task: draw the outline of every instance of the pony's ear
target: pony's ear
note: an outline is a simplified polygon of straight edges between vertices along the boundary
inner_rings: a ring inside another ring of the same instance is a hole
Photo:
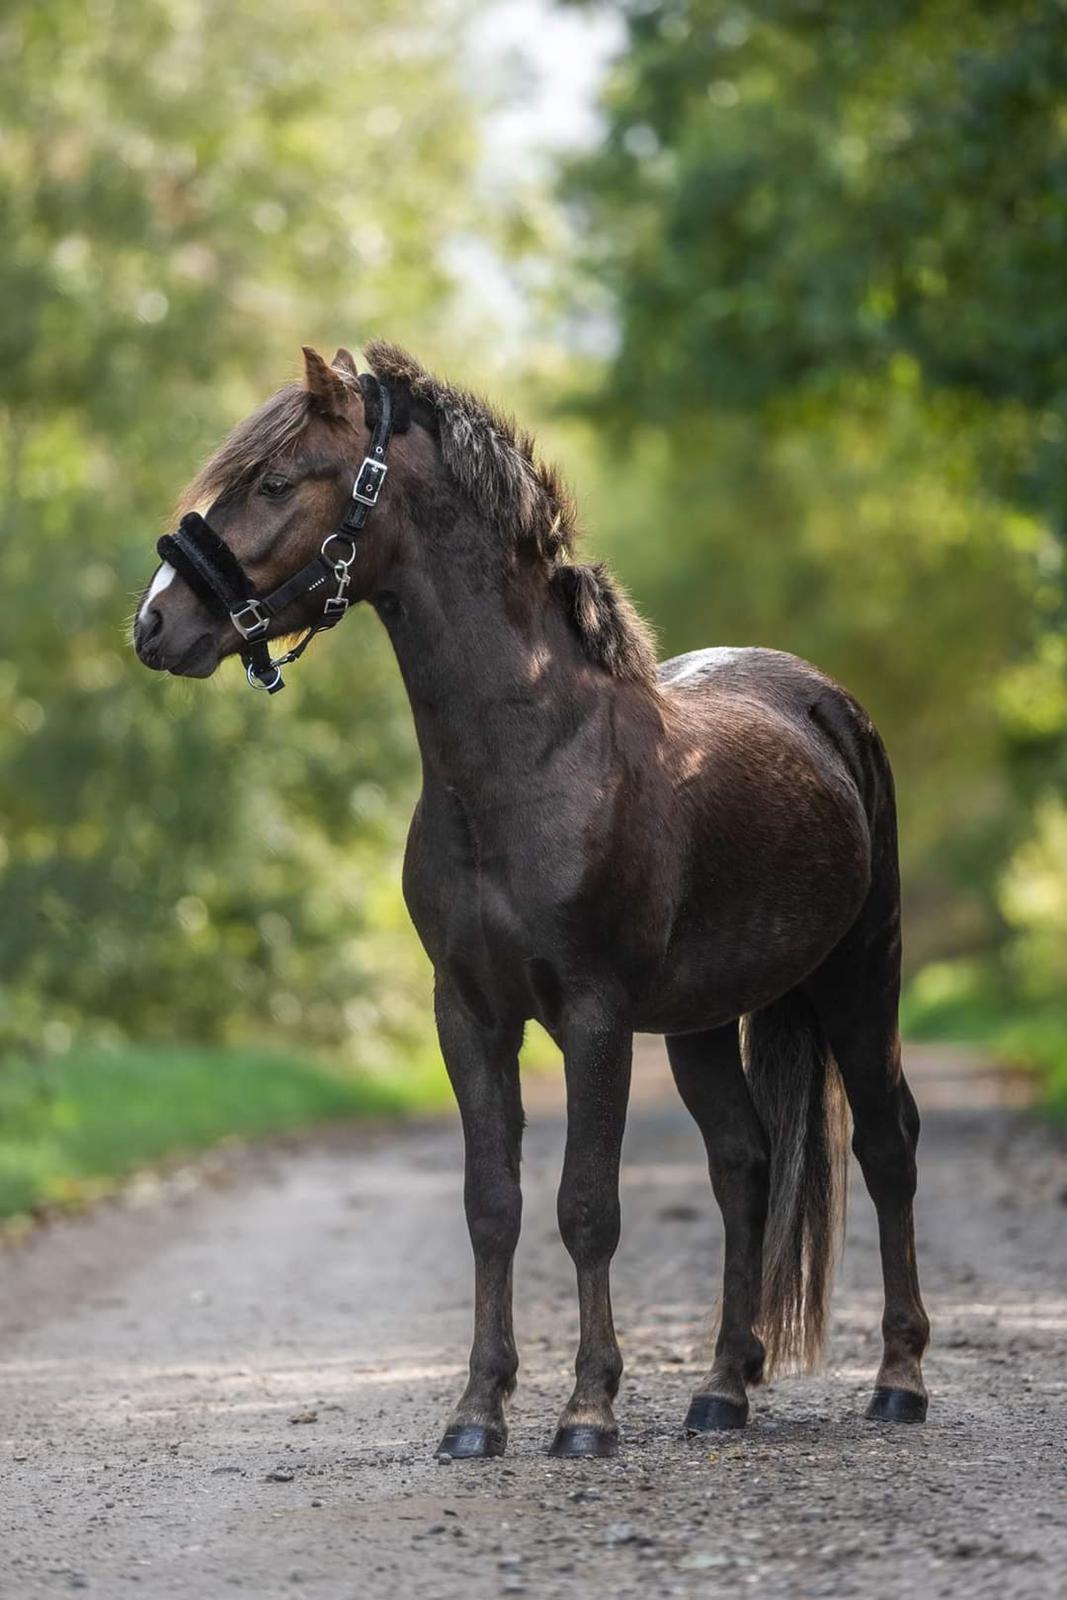
[[[348,349],[341,347],[336,351],[331,364],[332,368],[343,373],[348,377],[358,386],[359,376],[358,366],[355,358]]]
[[[303,351],[305,362],[305,388],[319,409],[328,415],[343,416],[350,391],[343,378],[329,366],[314,348],[304,346]]]

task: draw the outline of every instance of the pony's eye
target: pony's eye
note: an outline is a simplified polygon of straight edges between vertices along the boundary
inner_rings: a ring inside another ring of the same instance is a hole
[[[292,487],[291,481],[283,476],[275,474],[269,474],[262,479],[259,488],[259,492],[266,497],[272,499],[279,499],[284,497]]]

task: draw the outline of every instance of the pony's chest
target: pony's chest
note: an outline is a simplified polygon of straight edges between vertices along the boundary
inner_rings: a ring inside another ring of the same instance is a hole
[[[550,1030],[556,1025],[564,985],[558,957],[565,944],[560,935],[559,915],[555,908],[522,895],[512,883],[483,873],[475,879],[458,879],[440,903],[439,916],[427,945],[440,978],[445,977],[462,998],[470,1013],[489,1026],[506,1014],[536,1018]]]
[[[409,840],[404,879],[406,899],[418,929],[434,960],[460,950],[466,960],[492,966],[536,954],[539,944],[556,933],[559,907],[567,898],[567,883],[561,860],[542,859],[533,831],[518,829],[501,839],[477,838],[456,814],[424,814],[416,817]]]
[[[510,869],[497,872],[490,870],[458,874],[451,879],[445,899],[446,944],[451,950],[462,949],[491,969],[503,964],[510,967],[536,954],[547,943],[554,942],[558,931],[558,910],[554,897],[544,884],[526,882]]]
[[[562,1011],[577,974],[588,974],[610,944],[602,914],[608,895],[591,869],[599,860],[590,853],[585,812],[577,819],[527,803],[488,818],[470,817],[461,806],[443,804],[434,796],[415,819],[405,869],[405,890],[409,911],[439,975],[446,974],[477,1015],[521,1014],[538,1020],[551,1030]],[[626,926],[625,918],[611,918],[612,927]]]

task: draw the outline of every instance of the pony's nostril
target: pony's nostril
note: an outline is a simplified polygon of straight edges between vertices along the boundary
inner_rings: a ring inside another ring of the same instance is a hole
[[[149,644],[155,639],[162,629],[162,616],[159,610],[154,606],[146,609],[138,619],[139,627],[139,643],[144,644]]]

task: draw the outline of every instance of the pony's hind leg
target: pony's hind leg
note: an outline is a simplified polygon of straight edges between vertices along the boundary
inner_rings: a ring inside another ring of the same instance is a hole
[[[686,1421],[687,1432],[742,1427],[748,1416],[747,1386],[761,1381],[765,1349],[753,1329],[760,1312],[763,1239],[769,1196],[769,1142],[753,1105],[743,1070],[737,1023],[711,1031],[667,1038],[667,1051],[675,1082],[704,1139],[713,1189],[723,1216],[725,1243],[721,1318],[713,1365],[693,1395]]]
[[[920,1364],[929,1339],[929,1323],[920,1294],[912,1209],[917,1180],[916,1151],[919,1129],[919,1112],[902,1070],[897,1015],[897,944],[892,938],[881,955],[859,925],[810,984],[811,995],[834,1054],[845,1088],[853,1119],[853,1147],[877,1212],[884,1287],[883,1356],[867,1418],[887,1422],[922,1422],[926,1417],[928,1398]]]

